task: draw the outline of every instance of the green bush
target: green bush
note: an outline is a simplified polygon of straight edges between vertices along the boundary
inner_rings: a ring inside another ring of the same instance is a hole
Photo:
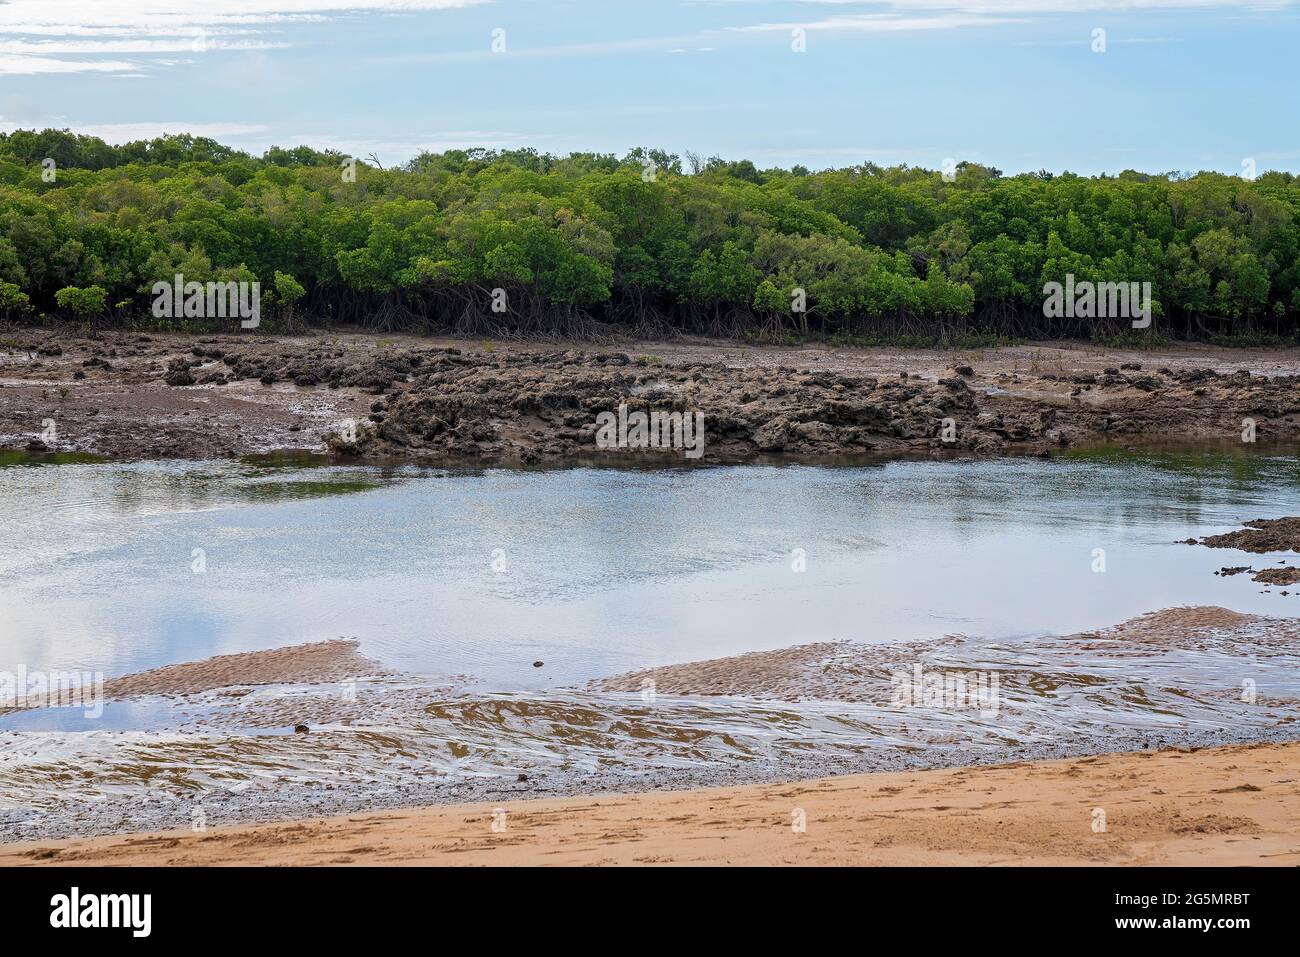
[[[78,320],[87,320],[104,314],[106,309],[107,295],[106,290],[97,285],[84,288],[69,285],[55,292],[55,300],[59,308]]]
[[[16,284],[8,282],[0,281],[0,316],[10,319],[25,318],[31,311],[30,300],[26,293]]]
[[[290,308],[300,300],[305,293],[304,287],[292,276],[276,270],[274,277],[274,286],[278,300],[283,306]]]

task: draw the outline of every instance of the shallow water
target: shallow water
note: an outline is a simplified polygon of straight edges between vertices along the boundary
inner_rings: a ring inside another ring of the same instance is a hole
[[[1300,734],[1300,624],[1291,619],[1248,619],[1245,625],[1197,628],[1170,642],[1170,632],[999,640],[953,638],[929,642],[831,646],[821,667],[845,679],[856,698],[793,703],[763,699],[602,693],[574,690],[528,694],[478,691],[402,678],[360,679],[345,697],[338,686],[272,686],[110,702],[101,721],[76,723],[74,712],[58,708],[60,727],[47,731],[35,711],[10,716],[0,734],[0,840],[159,828],[332,813],[423,803],[514,800],[542,795],[806,778],[829,774],[986,763],[1145,748],[1293,739]],[[898,701],[891,678],[916,667],[936,673],[997,676],[997,692],[985,700],[933,707]],[[310,724],[310,734],[292,733],[297,722]]]
[[[1246,576],[1219,578],[1211,573],[1223,565],[1261,564],[1261,556],[1175,544],[1182,539],[1230,529],[1245,519],[1300,513],[1300,478],[1294,458],[1180,454],[1118,454],[1053,461],[902,462],[864,468],[733,467],[648,471],[606,470],[449,472],[241,463],[66,464],[0,467],[0,669],[76,670],[117,676],[169,663],[343,636],[360,638],[362,653],[404,673],[471,676],[489,689],[522,690],[569,686],[623,670],[834,639],[887,643],[954,633],[995,638],[1102,627],[1154,609],[1191,602],[1286,616],[1300,611],[1300,595],[1266,594]],[[1093,572],[1096,548],[1105,550],[1105,572]],[[807,570],[792,570],[801,548]]]
[[[1300,724],[1300,630],[1274,624],[1167,646],[1060,637],[1170,606],[1211,604],[1290,619],[1300,597],[1213,572],[1224,565],[1274,565],[1280,558],[1176,544],[1256,518],[1300,514],[1298,460],[1282,455],[1093,452],[1055,461],[901,462],[874,466],[462,472],[329,466],[292,458],[227,463],[0,463],[0,670],[133,673],[153,666],[342,636],[358,637],[361,652],[401,676],[365,679],[353,688],[281,686],[109,702],[101,718],[62,707],[0,715],[0,838],[181,824],[194,803],[227,820],[426,801],[787,777],[1184,743],[1294,736]],[[870,693],[849,702],[605,695],[580,689],[588,680],[626,670],[839,638],[872,646],[828,663]],[[1002,682],[998,713],[895,706],[887,676],[922,661],[928,669],[998,673]],[[1258,702],[1241,698],[1244,681],[1260,690]]]

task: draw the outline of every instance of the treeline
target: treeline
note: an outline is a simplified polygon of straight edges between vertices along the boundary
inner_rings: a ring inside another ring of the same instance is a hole
[[[89,322],[194,325],[193,319],[153,317],[151,288],[159,281],[260,281],[270,329],[307,323],[454,331],[465,334],[584,335],[612,327],[641,336],[689,332],[774,339],[808,336],[899,337],[1106,337],[1132,329],[1126,320],[1043,316],[1044,285],[1050,282],[1152,283],[1155,335],[1293,340],[1300,331],[1300,183],[1289,173],[1268,172],[1251,181],[1218,174],[1018,175],[966,162],[944,172],[869,164],[815,173],[637,148],[624,157],[586,152],[559,157],[530,150],[460,150],[420,155],[398,170],[307,147],[272,150],[257,158],[202,137],[174,136],[113,146],[93,137],[47,129],[0,134],[0,319],[15,322],[57,317]]]

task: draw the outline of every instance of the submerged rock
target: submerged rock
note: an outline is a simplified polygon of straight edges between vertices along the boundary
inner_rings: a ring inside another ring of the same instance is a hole
[[[1233,548],[1257,554],[1279,551],[1300,551],[1300,517],[1284,517],[1273,519],[1258,519],[1244,523],[1246,527],[1238,531],[1205,537],[1199,543],[1212,548]]]
[[[1265,569],[1254,575],[1252,580],[1258,583],[1277,585],[1291,585],[1300,583],[1300,568],[1287,566],[1282,568]]]

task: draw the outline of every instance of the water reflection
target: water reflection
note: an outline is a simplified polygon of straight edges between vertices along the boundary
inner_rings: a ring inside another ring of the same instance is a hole
[[[704,784],[996,761],[1136,748],[1293,738],[1300,713],[1300,621],[1257,619],[1249,622],[1148,627],[1098,635],[993,641],[955,638],[917,644],[831,649],[824,660],[837,700],[784,701],[750,697],[676,697],[566,690],[535,694],[485,692],[405,678],[359,680],[352,696],[324,686],[275,686],[126,701],[110,705],[102,725],[91,730],[70,711],[54,720],[30,713],[0,720],[0,836],[31,834],[30,827],[75,830],[115,812],[137,814],[152,801],[188,814],[189,801],[237,818],[271,797],[289,816],[328,795],[334,807],[364,806],[381,794],[409,801],[474,799],[477,783],[528,781],[528,793],[649,787],[690,773]],[[979,671],[999,679],[994,709],[899,705],[890,676],[916,667],[932,672]],[[307,735],[291,733],[299,722],[311,726]]]
[[[179,661],[343,636],[360,638],[361,652],[405,673],[476,675],[487,689],[545,690],[624,670],[837,638],[880,643],[927,638],[955,631],[992,638],[1098,628],[1163,606],[1213,603],[1243,611],[1292,615],[1300,597],[1266,594],[1246,577],[1216,578],[1220,565],[1246,563],[1238,553],[1188,547],[1175,542],[1234,527],[1243,519],[1300,513],[1300,486],[1292,457],[1093,450],[1058,461],[904,462],[853,468],[749,466],[682,470],[452,471],[338,466],[291,458],[189,463],[69,464],[0,469],[0,668],[99,670],[113,676]],[[1105,550],[1106,572],[1093,572],[1095,550]],[[796,548],[806,556],[806,571],[792,568]]]

